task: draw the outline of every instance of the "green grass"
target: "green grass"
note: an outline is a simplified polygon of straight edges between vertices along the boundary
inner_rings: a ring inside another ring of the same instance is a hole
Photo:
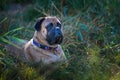
[[[120,1],[118,0],[100,0],[102,1],[96,0],[66,0],[66,5],[62,5],[61,3],[56,0],[47,0],[45,1],[37,0],[32,2],[33,5],[30,5],[14,15],[15,16],[11,15],[3,14],[5,15],[0,15],[0,80],[34,80],[32,79],[39,80],[120,80],[120,43],[120,20],[119,22],[120,16],[120,4],[119,6]],[[5,46],[9,43],[6,38],[10,36],[29,40],[33,36],[35,20],[40,16],[46,16],[48,15],[53,15],[58,17],[62,20],[64,36],[64,40],[62,44],[63,49],[69,61],[69,65],[68,66],[62,65],[56,70],[50,74],[47,74],[41,75],[39,71],[40,71],[40,67],[38,66],[33,65],[31,66],[17,60],[11,56],[9,56],[7,52],[5,50]],[[6,8],[4,4],[8,4],[2,0],[3,2],[1,6],[0,7],[2,9]],[[25,0],[17,0],[16,2],[24,3]],[[9,4],[15,1],[10,0]]]

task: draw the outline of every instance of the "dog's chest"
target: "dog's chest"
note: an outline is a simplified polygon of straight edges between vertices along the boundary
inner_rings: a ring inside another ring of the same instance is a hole
[[[49,55],[49,56],[51,59],[51,61],[56,62],[54,61],[59,61],[61,58],[61,54],[60,53],[56,53],[54,52]]]
[[[42,62],[46,64],[50,64],[56,62],[60,62],[64,61],[65,57],[64,58],[64,54],[61,47],[59,45],[58,47],[55,51],[53,50],[54,51],[46,50],[42,49],[30,44],[28,45],[30,46],[25,46],[26,56],[26,57],[28,60],[29,61]]]
[[[56,62],[61,61],[62,54],[60,53],[55,52],[57,53],[54,52],[49,52],[49,54],[46,50],[46,53],[39,52],[36,54],[40,55],[35,57],[39,57],[37,58],[39,62],[40,59],[43,63],[49,63],[47,64],[52,63]]]
[[[35,48],[31,47],[30,49],[32,58],[33,58],[35,62],[37,62],[41,61],[46,64],[48,64],[60,61],[62,60],[62,54],[64,54],[59,51],[49,51],[37,48]]]

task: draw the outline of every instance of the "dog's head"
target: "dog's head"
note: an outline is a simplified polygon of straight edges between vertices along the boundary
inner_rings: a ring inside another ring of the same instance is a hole
[[[35,28],[39,35],[39,33],[42,35],[49,45],[53,45],[60,44],[62,42],[63,38],[62,27],[61,23],[59,19],[55,17],[40,17],[37,21],[36,25],[35,23]]]

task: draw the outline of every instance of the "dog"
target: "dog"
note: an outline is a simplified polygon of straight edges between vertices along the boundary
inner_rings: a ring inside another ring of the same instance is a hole
[[[61,46],[59,45],[62,43],[63,39],[63,35],[61,21],[57,18],[53,16],[49,16],[47,17],[42,17],[38,18],[37,22],[35,24],[34,29],[35,27],[35,32],[31,40],[29,41],[24,41],[23,44],[19,44],[19,46],[20,48],[13,47],[9,46],[8,48],[10,52],[10,49],[14,54],[14,56],[16,56],[20,58],[20,56],[25,58],[21,60],[26,60],[26,62],[35,62],[37,63],[42,62],[44,64],[50,64],[54,63],[65,62],[67,60],[65,55],[63,51]],[[18,43],[17,44],[18,46]]]

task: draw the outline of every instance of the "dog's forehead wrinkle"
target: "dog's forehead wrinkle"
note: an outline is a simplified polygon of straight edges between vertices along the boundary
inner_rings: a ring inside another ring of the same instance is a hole
[[[50,24],[51,24],[52,22],[53,26],[57,26],[57,25],[62,23],[55,21],[44,21],[42,26],[45,27]]]
[[[58,18],[54,17],[46,17],[46,20],[49,21],[56,22],[60,22]]]

